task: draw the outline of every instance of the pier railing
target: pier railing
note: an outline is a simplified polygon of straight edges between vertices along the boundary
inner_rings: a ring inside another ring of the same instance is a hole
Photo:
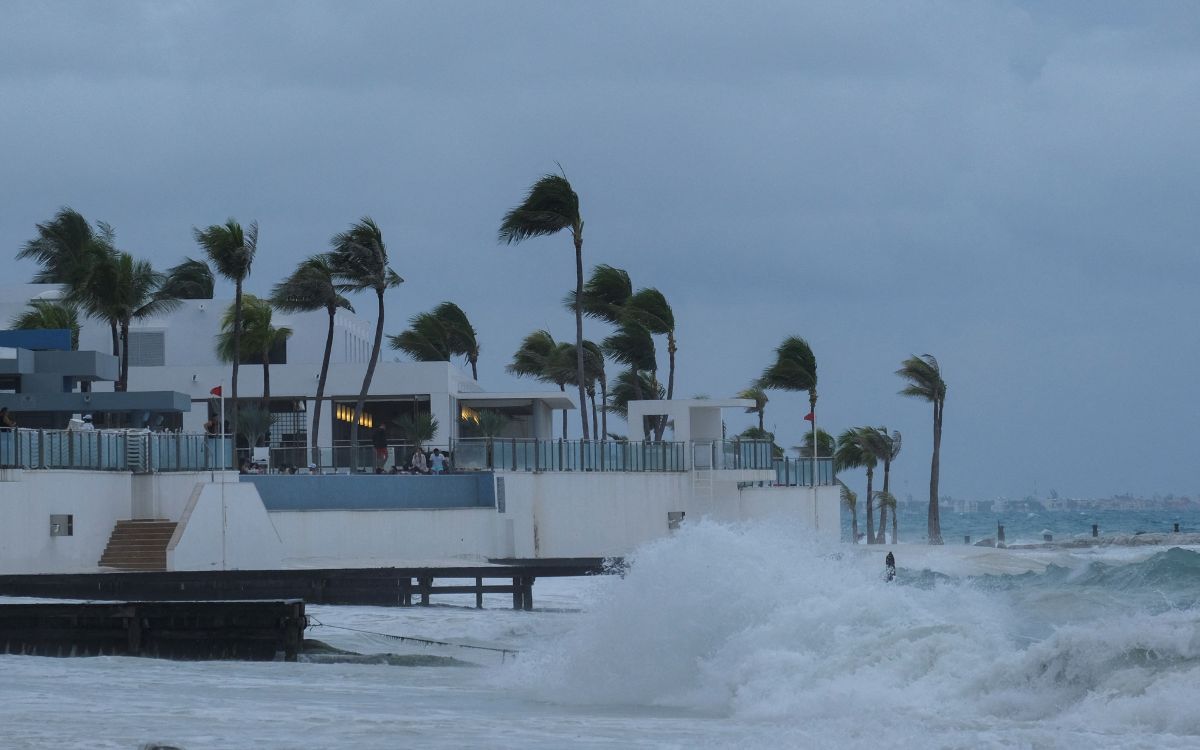
[[[176,433],[156,433],[134,430],[47,430],[19,428],[0,430],[0,468],[149,472],[202,471],[233,467],[234,458],[232,441],[202,434]]]
[[[534,472],[551,471],[647,472],[684,472],[689,470],[686,443],[666,441],[614,441],[544,440],[501,438],[468,438],[455,441],[451,447],[452,463],[456,470],[489,470]]]

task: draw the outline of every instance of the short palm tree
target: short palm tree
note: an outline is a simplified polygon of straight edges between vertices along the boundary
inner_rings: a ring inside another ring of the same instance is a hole
[[[263,390],[259,408],[265,411],[270,412],[270,354],[273,349],[290,338],[293,332],[291,328],[284,326],[274,327],[272,307],[268,301],[247,293],[243,299],[242,317],[240,334],[241,354],[260,363],[263,368]],[[235,354],[234,346],[236,315],[234,307],[230,306],[223,316],[217,342],[217,354],[222,361],[229,362]]]
[[[575,306],[576,332],[575,341],[576,367],[583,440],[590,439],[586,408],[585,381],[582,298],[583,292],[583,222],[579,208],[579,198],[565,176],[546,174],[532,186],[523,202],[512,209],[503,217],[498,235],[500,242],[512,245],[531,238],[551,235],[565,229],[571,232],[576,258],[576,302]]]
[[[460,355],[466,358],[471,367],[473,379],[477,379],[477,364],[480,349],[476,337],[476,331],[465,314],[456,304],[447,301],[440,304],[431,311],[418,314],[409,319],[409,328],[397,335],[389,336],[389,345],[394,349],[402,351],[417,361],[425,362],[436,361],[450,361],[453,355]]]
[[[269,432],[275,420],[270,412],[255,406],[249,406],[242,411],[242,417],[237,434],[245,439],[247,446],[252,449],[262,442]]]
[[[413,446],[414,450],[420,449],[422,445],[433,440],[436,435],[439,425],[438,420],[427,413],[415,416],[403,416],[396,418],[393,422],[402,441]]]
[[[353,308],[349,301],[337,291],[334,279],[334,272],[328,254],[319,254],[310,257],[300,263],[290,276],[274,286],[270,303],[281,312],[303,312],[325,309],[328,318],[327,333],[315,399],[311,440],[312,462],[321,465],[318,445],[323,402],[333,345],[336,313],[340,308],[353,312]]]
[[[746,413],[753,413],[757,414],[758,420],[758,430],[764,430],[765,407],[769,401],[766,391],[759,384],[754,384],[738,393],[736,397],[740,399],[746,399],[755,401],[755,406],[746,408]]]
[[[565,347],[570,345],[557,343],[547,330],[537,330],[526,336],[505,369],[508,373],[520,377],[531,377],[543,382],[557,384],[565,393],[565,386],[570,380],[565,363],[567,359]],[[562,436],[564,440],[567,436],[567,412],[563,409],[562,422]]]
[[[73,303],[61,300],[35,299],[28,303],[27,309],[13,317],[9,325],[12,329],[19,330],[42,329],[65,329],[71,331],[71,345],[73,350],[78,350],[80,325],[78,307]]]
[[[500,437],[509,424],[509,418],[501,412],[489,409],[479,411],[475,426],[476,430],[485,440],[485,451],[486,465],[490,468],[495,468],[494,443],[495,439]]]
[[[655,378],[652,372],[644,372],[626,369],[619,372],[615,378],[610,381],[609,402],[608,410],[628,421],[628,403],[633,400],[662,399],[665,395],[665,390]],[[642,440],[648,439],[648,425],[644,424],[637,427],[642,431],[635,439]]]
[[[886,427],[863,427],[861,432],[863,447],[874,455],[883,465],[883,484],[881,492],[890,493],[890,467],[895,458],[899,455],[902,444],[902,436],[897,430],[889,433]],[[886,543],[885,532],[888,508],[880,505],[880,512],[879,543]]]
[[[815,432],[818,458],[828,458],[834,456],[836,441],[831,434],[819,428]],[[793,447],[801,458],[811,458],[813,454],[813,432],[806,432],[803,437],[801,445]]]
[[[183,262],[167,270],[165,280],[158,294],[163,297],[177,299],[200,299],[209,300],[213,299],[215,283],[211,268],[207,262],[186,256]]]
[[[114,253],[114,234],[110,226],[102,222],[94,229],[81,214],[67,206],[58,211],[52,220],[37,225],[37,237],[25,244],[16,258],[36,260],[40,268],[33,278],[33,283],[59,284],[63,286],[64,300],[77,304],[90,316],[104,320],[110,326],[112,356],[120,356],[119,325],[115,316],[102,309],[97,300],[91,298],[94,287],[89,282],[97,263],[105,261]]]
[[[837,482],[840,488],[840,498],[843,506],[848,510],[851,515],[852,525],[852,543],[857,544],[859,533],[858,529],[857,506],[857,494],[851,490],[846,484],[839,479]]]
[[[235,219],[231,218],[223,225],[211,225],[203,229],[193,228],[193,236],[220,274],[235,284],[234,313],[235,324],[233,328],[230,421],[231,432],[237,433],[238,413],[238,375],[241,358],[242,301],[244,281],[250,273],[257,249],[258,229],[257,222],[252,222],[245,230]]]
[[[605,440],[607,428],[607,411],[603,408],[597,409],[596,398],[597,385],[600,390],[602,404],[607,405],[607,382],[603,352],[600,347],[590,340],[584,340],[585,360],[585,391],[591,403],[592,423],[597,429],[597,439]],[[571,385],[575,384],[575,348],[572,344],[560,343],[556,355],[552,361],[554,368],[553,375],[556,383],[560,381]]]
[[[901,367],[895,373],[908,382],[899,394],[925,400],[933,405],[933,448],[931,462],[930,493],[927,534],[930,544],[942,544],[938,498],[940,466],[940,446],[942,430],[946,384],[943,380],[937,360],[931,354],[925,354],[919,357],[915,355],[903,361]]]
[[[677,344],[675,336],[675,321],[672,309],[663,294],[655,288],[646,288],[640,290],[629,299],[625,306],[625,313],[627,317],[639,323],[653,334],[666,336],[669,362],[668,380],[666,394],[668,400],[673,398]]]
[[[332,238],[331,264],[335,272],[338,291],[346,293],[374,290],[377,300],[377,322],[371,353],[356,404],[351,427],[351,446],[358,446],[358,429],[365,401],[381,351],[385,318],[384,297],[386,290],[398,287],[404,280],[390,267],[388,253],[379,228],[370,217],[364,217],[345,231]],[[358,451],[352,451],[353,461],[357,463]]]
[[[898,504],[897,500],[893,494],[887,491],[878,491],[877,498],[881,511],[891,511],[892,527],[892,544],[898,543]],[[882,512],[881,514],[881,527],[884,522]],[[883,533],[881,528],[880,536],[882,537]],[[881,538],[880,543],[885,543]]]
[[[874,428],[859,427],[845,430],[838,437],[834,457],[834,465],[837,472],[855,468],[865,468],[867,479],[866,501],[867,544],[875,543],[873,511],[873,477],[877,459],[874,453],[866,449],[863,432]]]
[[[117,321],[121,347],[120,366],[118,380],[113,389],[125,392],[128,388],[129,364],[128,338],[132,321],[151,317],[171,311],[181,303],[177,300],[162,298],[158,293],[164,278],[163,274],[156,272],[148,261],[134,259],[128,252],[118,252],[114,254],[105,254],[93,269],[88,283],[92,290],[88,295],[98,300],[105,312]]]

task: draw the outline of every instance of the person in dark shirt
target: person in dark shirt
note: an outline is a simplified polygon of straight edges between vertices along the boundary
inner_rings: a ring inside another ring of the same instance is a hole
[[[885,561],[885,568],[886,580],[890,582],[894,580],[896,576],[896,565],[894,555],[889,551],[886,556]]]

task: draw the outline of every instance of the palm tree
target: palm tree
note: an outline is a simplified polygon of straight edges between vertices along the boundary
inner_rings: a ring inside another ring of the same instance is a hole
[[[607,413],[605,408],[597,409],[596,400],[596,389],[598,384],[600,391],[602,404],[607,405],[607,382],[604,363],[604,353],[593,341],[584,340],[585,358],[585,391],[591,403],[592,415],[592,423],[597,429],[597,439],[605,440],[607,428]],[[566,384],[575,384],[575,348],[572,344],[560,343],[552,362],[554,370],[553,374],[555,382],[562,382]],[[603,418],[603,429],[600,421]]]
[[[638,372],[632,369],[624,369],[610,382],[609,403],[608,410],[627,420],[629,402],[635,400],[643,400],[647,395],[652,399],[662,399],[665,395],[665,390],[650,372]],[[646,432],[647,426],[643,423],[641,440],[647,438]]]
[[[875,455],[878,460],[882,462],[884,471],[882,493],[890,495],[890,468],[893,461],[899,454],[902,446],[902,436],[898,431],[888,432],[887,427],[868,428],[862,428],[863,447]],[[885,532],[888,510],[888,506],[880,505],[880,522],[878,543],[886,543]]]
[[[293,332],[290,327],[275,327],[272,320],[273,316],[271,304],[266,300],[247,293],[243,299],[242,320],[240,339],[243,354],[248,358],[260,362],[263,368],[263,390],[259,408],[265,411],[270,412],[270,355],[273,349],[290,338]],[[221,330],[218,336],[217,353],[222,361],[229,362],[235,354],[234,346],[236,318],[235,308],[231,305],[222,317]]]
[[[867,476],[866,509],[867,533],[867,544],[875,543],[873,512],[873,475],[877,460],[875,454],[865,448],[863,432],[872,428],[849,428],[838,436],[834,457],[835,468],[838,472],[854,468],[865,468]]]
[[[114,233],[109,225],[99,221],[95,230],[81,214],[67,206],[58,211],[51,221],[37,225],[37,237],[27,242],[16,258],[35,260],[41,268],[32,278],[33,283],[59,284],[63,286],[64,300],[78,304],[87,314],[109,323],[113,356],[119,356],[120,350],[118,323],[116,317],[103,310],[91,296],[92,286],[88,284],[96,265],[115,253],[113,246]]]
[[[120,368],[115,390],[125,392],[128,388],[129,362],[128,340],[131,322],[151,317],[168,312],[180,304],[179,300],[161,298],[158,293],[165,276],[154,270],[148,261],[134,259],[128,252],[118,252],[114,254],[105,254],[92,270],[88,283],[91,290],[88,295],[118,324],[120,341]]]
[[[452,302],[444,301],[434,308],[433,315],[442,325],[446,333],[448,345],[452,354],[464,356],[470,364],[473,380],[478,380],[477,366],[480,349],[477,339],[477,332],[462,309]]]
[[[639,323],[626,319],[614,333],[601,342],[602,351],[613,360],[628,367],[629,376],[625,382],[632,389],[631,398],[626,400],[660,399],[666,394],[664,389],[660,395],[658,385],[650,388],[643,387],[646,380],[643,376],[648,376],[650,382],[657,384],[657,380],[653,373],[657,370],[656,352],[650,331]],[[644,438],[649,438],[648,425],[640,426]]]
[[[326,340],[315,400],[311,440],[312,452],[312,462],[320,465],[318,445],[322,408],[333,344],[336,313],[340,309],[354,311],[349,301],[338,292],[334,280],[334,273],[328,254],[319,254],[310,257],[300,263],[290,276],[274,286],[270,303],[281,312],[304,312],[325,309],[328,320]]]
[[[160,290],[160,296],[177,299],[196,299],[209,300],[213,299],[215,282],[211,268],[206,261],[185,257],[184,261],[166,271],[166,278]]]
[[[908,382],[899,394],[919,398],[930,402],[933,407],[933,448],[931,462],[930,495],[928,514],[928,536],[930,544],[942,544],[938,498],[938,493],[940,466],[940,445],[942,430],[946,384],[942,378],[937,360],[931,354],[924,354],[919,357],[914,355],[902,362],[902,366],[895,373]]]
[[[773,459],[783,458],[784,454],[784,449],[775,443],[775,434],[762,428],[751,426],[742,431],[738,436],[741,439],[766,442],[770,442],[771,446],[771,454]]]
[[[389,265],[388,253],[379,228],[370,217],[363,217],[348,230],[337,235],[332,240],[331,264],[338,282],[337,287],[339,292],[360,292],[373,289],[377,298],[377,321],[371,354],[356,404],[351,429],[351,446],[358,446],[358,428],[366,398],[380,354],[385,318],[384,295],[387,290],[398,287],[404,281]],[[355,469],[357,462],[357,451],[351,451]]]
[[[882,511],[891,510],[892,526],[892,544],[898,543],[898,504],[897,500],[893,494],[887,491],[879,491],[877,497],[881,511]],[[881,528],[883,523],[883,513],[881,512]],[[881,529],[880,536],[882,537],[883,533]],[[880,543],[884,543],[881,538]]]
[[[508,417],[499,411],[486,409],[478,412],[475,428],[480,435],[485,438],[485,451],[486,467],[494,468],[494,439],[500,437],[510,421]]]
[[[576,298],[575,310],[576,324],[576,379],[578,386],[583,440],[590,439],[585,402],[585,355],[583,345],[583,315],[582,306],[583,284],[582,235],[584,223],[579,210],[579,198],[564,175],[546,174],[532,186],[523,202],[509,211],[503,218],[498,235],[500,242],[511,245],[530,238],[551,235],[565,229],[571,231],[576,257]]]
[[[776,350],[776,361],[766,368],[758,383],[764,389],[776,389],[792,391],[807,391],[809,398],[809,414],[804,418],[812,421],[812,432],[816,432],[816,420],[815,407],[817,400],[817,364],[810,346],[803,338],[793,336],[785,339]],[[812,459],[812,485],[815,489],[817,478],[817,466],[815,455]]]
[[[758,417],[758,430],[765,430],[764,425],[765,407],[769,401],[766,391],[759,384],[753,384],[737,394],[736,398],[752,400],[755,402],[755,406],[746,408],[746,413],[756,413]]]
[[[563,347],[570,345],[557,343],[547,330],[537,330],[526,336],[513,356],[512,361],[505,368],[508,373],[520,377],[532,377],[542,382],[553,383],[559,386],[561,391],[565,391],[565,386],[569,379],[566,375],[563,364],[566,359],[566,351]],[[564,408],[562,418],[562,438],[567,439],[567,414]],[[580,409],[584,408],[584,404],[580,403]]]
[[[852,543],[857,544],[858,540],[857,495],[843,482],[840,479],[836,481],[840,487],[840,496],[842,504],[850,512],[852,520]]]
[[[675,375],[675,357],[677,350],[677,343],[675,337],[675,322],[672,310],[664,295],[656,288],[646,288],[640,290],[629,299],[625,306],[627,317],[638,322],[653,334],[666,336],[669,361],[669,370],[666,397],[669,400],[673,398]],[[661,439],[661,424],[658,439]]]
[[[12,329],[19,330],[42,329],[65,329],[71,332],[71,350],[78,350],[80,325],[78,307],[73,303],[61,300],[35,299],[29,302],[26,310],[14,316],[9,325]]]
[[[423,444],[433,440],[437,432],[439,424],[437,419],[427,414],[415,416],[403,416],[396,418],[393,422],[403,442],[411,444],[415,450],[420,449]]]
[[[447,301],[440,304],[431,311],[415,315],[409,319],[409,328],[397,335],[389,336],[389,345],[394,349],[402,351],[417,361],[450,361],[453,355],[465,356],[471,367],[473,379],[477,380],[477,363],[480,349],[476,338],[477,333],[465,314],[456,304]]]
[[[828,458],[834,456],[836,441],[831,434],[819,428],[816,431],[817,458]],[[800,457],[813,457],[813,432],[804,433],[801,445],[794,447]]]
[[[193,236],[222,276],[234,282],[235,287],[234,314],[235,324],[233,328],[230,426],[233,433],[237,434],[238,410],[238,372],[241,359],[240,342],[242,323],[243,284],[250,271],[257,250],[258,229],[257,222],[252,222],[245,230],[235,219],[231,218],[223,225],[211,225],[204,229],[193,228]]]

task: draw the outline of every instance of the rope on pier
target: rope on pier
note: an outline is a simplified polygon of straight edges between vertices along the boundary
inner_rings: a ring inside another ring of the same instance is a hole
[[[495,647],[482,646],[454,643],[417,637],[396,635],[352,627],[327,624],[321,622],[311,615],[307,615],[308,625],[338,629],[366,634],[404,641],[419,643],[425,645],[431,645],[480,650],[501,653],[503,664],[510,656],[515,659],[520,652],[518,650]]]

